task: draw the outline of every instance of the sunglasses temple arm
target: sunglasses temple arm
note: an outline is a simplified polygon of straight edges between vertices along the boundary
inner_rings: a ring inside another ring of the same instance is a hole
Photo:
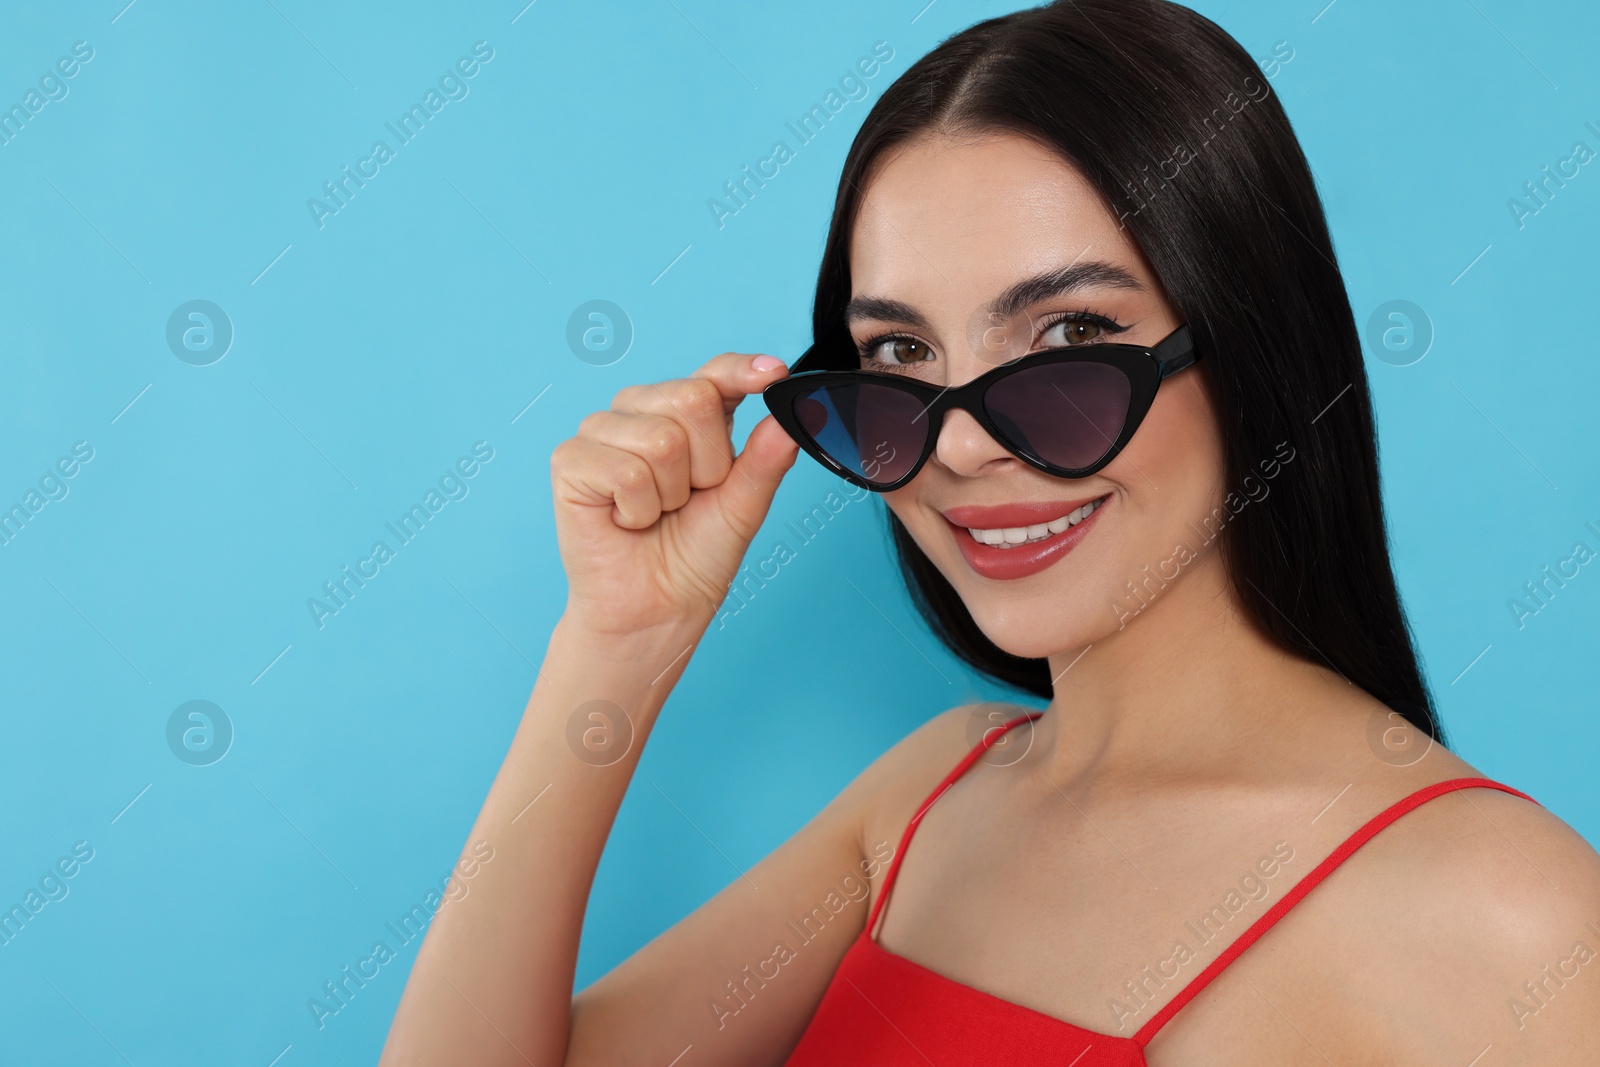
[[[1192,342],[1187,324],[1185,324],[1154,348],[1158,363],[1159,378],[1164,379],[1192,365],[1198,358]]]

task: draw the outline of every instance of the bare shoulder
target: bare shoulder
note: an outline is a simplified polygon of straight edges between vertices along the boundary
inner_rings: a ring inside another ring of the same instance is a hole
[[[1407,1007],[1392,1022],[1411,1033],[1445,1028],[1472,1037],[1466,1060],[1492,1045],[1497,1063],[1557,1065],[1600,1062],[1600,1032],[1592,1024],[1600,1015],[1600,854],[1562,819],[1528,799],[1491,788],[1466,788],[1435,798],[1389,826],[1364,849],[1365,877],[1353,870],[1346,886],[1364,885],[1343,897],[1350,909],[1341,919],[1359,932],[1352,956],[1365,980],[1384,986]]]
[[[864,855],[882,851],[884,841],[895,849],[915,810],[983,737],[985,732],[1035,709],[997,701],[957,705],[928,719],[876,759],[851,786],[860,814]]]
[[[1579,911],[1600,923],[1600,854],[1568,824],[1535,801],[1488,786],[1456,790],[1419,807],[1382,834],[1392,839],[1385,864],[1386,881],[1413,894],[1434,896],[1466,902],[1474,899],[1497,907],[1501,921],[1481,929],[1497,937],[1529,930],[1546,917]]]
[[[863,785],[870,781],[875,793],[922,789],[919,801],[982,739],[984,732],[1032,710],[1020,705],[991,702],[957,705],[935,715],[902,738],[875,760],[862,774]]]

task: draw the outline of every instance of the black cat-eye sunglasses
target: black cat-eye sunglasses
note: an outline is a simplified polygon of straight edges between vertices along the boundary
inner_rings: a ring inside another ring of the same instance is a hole
[[[849,347],[812,345],[792,367],[789,376],[764,388],[763,399],[776,419],[802,449],[845,480],[874,492],[888,492],[909,483],[932,453],[945,413],[957,407],[968,412],[1003,447],[1030,465],[1061,478],[1083,478],[1100,470],[1123,449],[1149,410],[1161,381],[1199,359],[1185,324],[1152,347],[1118,343],[1087,343],[1036,351],[984,373],[959,387],[947,388],[889,372],[854,369],[823,369],[858,360]]]

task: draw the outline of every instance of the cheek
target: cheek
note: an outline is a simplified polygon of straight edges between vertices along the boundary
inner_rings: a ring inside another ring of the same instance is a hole
[[[902,488],[881,495],[885,505],[904,527],[910,538],[952,585],[962,580],[966,566],[950,539],[948,525],[939,513],[919,500],[919,487],[928,479],[929,471],[925,468],[912,481]]]
[[[1133,510],[1152,514],[1175,513],[1179,524],[1209,511],[1221,500],[1223,463],[1222,443],[1214,409],[1198,374],[1188,374],[1169,380],[1162,387],[1150,411],[1123,452],[1104,471],[1123,486]]]
[[[1106,568],[1089,580],[1104,596],[1120,602],[1128,582],[1141,583],[1152,573],[1168,579],[1190,569],[1219,525],[1215,511],[1223,501],[1223,458],[1221,437],[1211,402],[1196,375],[1185,375],[1164,383],[1151,410],[1125,449],[1102,473],[1119,484],[1117,536],[1100,546]]]
[[[915,536],[919,534],[915,520],[909,521],[916,509],[916,504],[913,492],[918,483],[923,480],[924,474],[919,473],[908,485],[888,493],[879,494],[888,508]]]

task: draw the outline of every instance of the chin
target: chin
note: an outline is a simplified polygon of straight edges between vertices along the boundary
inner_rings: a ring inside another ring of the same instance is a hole
[[[1022,658],[1041,659],[1063,652],[1074,652],[1104,637],[1118,627],[1108,610],[1103,617],[1091,610],[1096,601],[1079,593],[1071,596],[1072,607],[1052,608],[1033,598],[1002,603],[996,598],[987,598],[981,603],[963,596],[964,602],[978,627],[989,640],[1003,651]],[[1057,606],[1067,598],[1052,598]]]

